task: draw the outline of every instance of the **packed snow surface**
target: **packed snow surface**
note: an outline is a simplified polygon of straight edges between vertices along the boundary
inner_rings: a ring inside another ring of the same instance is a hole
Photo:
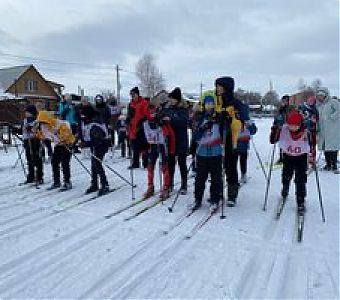
[[[131,188],[106,168],[111,188],[120,187],[117,191],[94,200],[85,202],[93,195],[83,195],[90,182],[90,178],[77,161],[72,159],[72,190],[63,192],[45,190],[51,183],[51,167],[45,163],[45,185],[40,188],[17,185],[25,179],[19,163],[13,168],[18,155],[14,146],[6,152],[0,148],[0,299],[47,299],[105,298],[120,299],[161,299],[165,298],[188,299],[339,299],[339,175],[323,171],[319,172],[326,222],[322,222],[314,171],[308,178],[308,195],[303,240],[300,244],[296,239],[296,206],[293,183],[287,202],[280,219],[275,221],[275,213],[281,189],[281,170],[273,170],[267,210],[262,211],[266,182],[252,146],[249,152],[248,171],[249,180],[240,190],[237,205],[233,208],[225,208],[226,219],[219,219],[221,212],[214,216],[190,239],[185,238],[194,226],[210,210],[205,200],[203,207],[176,227],[173,226],[187,210],[187,206],[193,202],[193,179],[189,179],[189,192],[187,196],[180,196],[171,215],[168,210],[175,196],[128,221],[124,219],[156,201],[157,196],[107,219],[105,216],[131,203]],[[272,147],[268,141],[271,119],[257,119],[258,132],[253,140],[265,164],[269,160]],[[117,151],[106,155],[106,163],[130,181],[129,160],[120,159]],[[147,175],[145,170],[137,169],[134,174],[136,200],[141,198],[142,193],[146,190]],[[91,162],[81,154],[76,154],[88,168]],[[154,185],[159,186],[158,175]],[[319,164],[324,165],[321,158]],[[206,199],[210,196],[206,191]]]

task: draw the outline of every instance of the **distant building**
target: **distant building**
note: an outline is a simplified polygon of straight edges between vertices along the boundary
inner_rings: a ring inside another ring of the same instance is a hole
[[[64,86],[61,84],[51,81],[46,80],[33,65],[25,65],[23,66],[17,66],[9,68],[4,68],[0,69],[0,122],[6,122],[17,123],[22,119],[23,115],[24,107],[29,104],[34,104],[45,110],[53,111],[57,111],[58,102],[62,94]]]

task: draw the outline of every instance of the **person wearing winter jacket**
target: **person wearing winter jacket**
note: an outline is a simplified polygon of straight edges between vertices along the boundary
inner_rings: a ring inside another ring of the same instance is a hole
[[[99,124],[104,124],[108,130],[111,128],[111,111],[108,105],[105,103],[103,95],[97,94],[94,99],[95,101],[95,109],[97,113],[97,122],[101,123]]]
[[[120,146],[121,150],[121,157],[126,157],[127,138],[127,131],[126,116],[124,115],[120,115],[118,118],[118,119],[115,126],[118,134],[118,146]]]
[[[202,99],[204,106],[204,112],[202,112],[201,119],[197,127],[194,138],[197,144],[196,155],[196,166],[195,189],[194,193],[195,199],[195,203],[193,210],[199,209],[201,207],[206,183],[209,175],[211,179],[210,194],[210,199],[211,209],[217,209],[222,193],[222,153],[223,149],[222,144],[222,139],[219,116],[216,112],[214,102],[214,98],[208,95]]]
[[[182,96],[180,88],[176,87],[168,96],[170,100],[170,105],[163,110],[163,120],[169,121],[175,135],[176,146],[174,155],[169,155],[169,168],[171,184],[171,189],[173,189],[174,183],[174,176],[175,172],[176,158],[179,166],[181,177],[181,182],[180,193],[184,196],[187,192],[187,174],[188,172],[187,167],[186,160],[188,153],[188,136],[189,114],[188,109],[186,103],[182,100]]]
[[[252,120],[246,120],[240,130],[239,137],[238,135],[237,157],[237,161],[239,158],[240,162],[241,177],[240,182],[242,184],[247,182],[247,161],[248,157],[249,143],[252,135],[253,136],[257,132],[257,128],[254,121]]]
[[[83,109],[81,116],[83,123],[82,128],[84,141],[87,142],[90,147],[91,151],[91,184],[85,193],[88,194],[98,191],[98,195],[101,196],[109,192],[109,187],[106,175],[102,163],[105,155],[108,151],[109,145],[109,136],[107,128],[104,124],[100,123],[96,120],[98,113],[93,107],[89,106],[89,107]],[[98,187],[98,176],[99,176],[101,188]]]
[[[283,153],[282,185],[281,197],[285,198],[288,197],[290,182],[295,173],[295,186],[296,200],[299,214],[303,214],[305,211],[305,206],[306,188],[307,178],[308,156],[311,161],[313,156],[309,156],[310,151],[311,139],[308,131],[305,127],[303,121],[303,117],[297,110],[292,110],[287,116],[286,121],[282,128],[276,127],[272,127],[270,142],[273,144],[277,142]]]
[[[71,95],[67,94],[62,101],[60,101],[58,108],[58,114],[60,119],[68,122],[71,128],[72,132],[73,135],[77,135],[78,130],[78,126],[76,113],[76,109],[74,103],[72,103],[72,99]],[[80,152],[77,147],[77,146],[73,145],[72,148],[76,154]]]
[[[168,120],[163,119],[162,115],[158,115],[156,109],[155,105],[151,104],[149,108],[150,113],[148,120],[143,122],[143,126],[148,145],[148,164],[147,168],[148,172],[148,188],[142,197],[148,198],[154,195],[154,170],[157,159],[160,159],[160,166],[163,177],[163,184],[160,197],[163,201],[169,197],[170,180],[169,167],[169,155],[175,155],[175,135]]]
[[[273,125],[272,126],[276,127],[279,129],[281,129],[284,124],[285,124],[288,113],[292,110],[292,108],[289,104],[289,95],[286,94],[282,96],[279,108],[278,109],[277,113],[274,117]],[[279,154],[279,158],[276,163],[276,164],[280,164],[282,163],[283,155],[282,151],[280,150]]]
[[[72,185],[70,180],[71,174],[70,169],[71,151],[70,147],[74,144],[75,138],[73,134],[70,126],[68,122],[64,120],[60,120],[53,117],[46,111],[40,111],[38,115],[37,120],[40,124],[42,138],[46,136],[50,136],[52,140],[55,144],[51,161],[53,177],[53,183],[49,189],[55,189],[61,187],[60,189],[61,191],[65,191],[71,189]],[[62,166],[62,170],[64,178],[64,182],[63,186],[61,186],[60,179],[60,165]]]
[[[109,104],[110,111],[111,115],[111,141],[113,148],[115,145],[116,141],[115,136],[117,129],[117,124],[119,117],[121,114],[121,108],[119,104],[117,103],[117,99],[113,97],[110,101]]]
[[[41,152],[41,141],[37,132],[37,124],[36,120],[38,112],[34,105],[28,105],[25,109],[25,117],[23,122],[22,129],[23,143],[25,151],[28,168],[28,172],[26,180],[24,183],[27,184],[35,182],[38,184],[43,184],[43,164]]]
[[[243,123],[247,118],[244,104],[234,97],[234,79],[231,77],[222,77],[215,80],[216,98],[221,117],[221,126],[223,133],[224,155],[224,166],[226,173],[228,189],[228,194],[227,205],[231,207],[235,206],[239,188],[237,168],[237,146],[238,136]]]
[[[330,98],[329,92],[327,88],[318,88],[316,95],[318,103],[317,108],[319,113],[318,132],[318,149],[324,151],[326,164],[323,170],[332,171],[336,174],[340,174],[337,165],[337,158],[338,152],[340,148],[340,104],[338,100]]]
[[[317,160],[316,159],[316,155],[317,133],[317,124],[319,119],[319,115],[316,106],[316,97],[314,96],[310,96],[307,100],[300,105],[298,109],[299,111],[302,115],[304,119],[304,126],[309,130],[311,137],[312,144],[311,145],[311,154],[313,157],[313,161]]]
[[[143,127],[143,122],[148,119],[150,119],[148,108],[149,103],[145,99],[139,95],[139,91],[138,87],[134,87],[134,88],[130,90],[131,101],[128,107],[128,112],[126,121],[128,125],[128,136],[130,140],[132,148],[132,163],[129,168],[140,168],[140,154],[144,153],[143,160],[143,166],[147,168],[147,155],[145,155],[148,147],[148,144],[145,138]]]

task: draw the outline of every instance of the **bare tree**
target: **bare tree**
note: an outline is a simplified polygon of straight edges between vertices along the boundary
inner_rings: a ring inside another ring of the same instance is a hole
[[[263,96],[262,101],[264,105],[273,105],[277,106],[279,102],[279,97],[276,91],[274,90],[270,90]]]
[[[147,53],[136,63],[136,75],[138,79],[139,86],[143,95],[150,98],[154,96],[158,92],[165,88],[165,82],[164,78],[162,74],[156,65],[155,60],[152,54]]]

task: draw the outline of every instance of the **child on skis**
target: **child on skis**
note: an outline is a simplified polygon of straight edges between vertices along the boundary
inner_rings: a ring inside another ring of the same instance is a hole
[[[251,136],[255,134],[257,132],[257,128],[254,121],[252,120],[249,120],[245,121],[240,130],[238,138],[237,151],[237,160],[240,159],[240,164],[241,176],[240,183],[243,184],[247,182],[247,163],[249,146],[249,142],[251,138]]]
[[[96,119],[97,114],[95,110],[92,106],[88,106],[82,110],[81,114],[82,124],[82,133],[84,141],[90,146],[91,152],[91,184],[85,193],[88,194],[98,191],[98,195],[101,196],[109,192],[109,187],[108,183],[103,166],[102,165],[102,161],[109,148],[109,135],[107,127],[103,124],[99,123]],[[101,186],[99,190],[98,190],[98,177],[99,175]]]
[[[195,189],[194,193],[195,197],[195,203],[192,209],[195,210],[201,208],[205,187],[209,174],[211,178],[210,195],[211,210],[216,210],[222,194],[222,141],[220,129],[219,118],[215,110],[214,98],[208,95],[203,98],[204,104],[204,111],[202,112],[201,119],[196,132],[195,140],[197,141],[196,160],[196,170]]]
[[[170,178],[168,163],[169,154],[174,155],[175,151],[175,136],[169,122],[162,120],[162,116],[156,112],[156,108],[151,104],[149,107],[150,112],[150,116],[148,120],[143,123],[145,135],[149,145],[148,152],[148,164],[147,168],[148,174],[148,188],[142,197],[148,198],[154,195],[154,168],[158,157],[160,160],[160,165],[163,176],[163,184],[162,189],[159,197],[163,200],[169,198]]]
[[[70,179],[70,170],[71,148],[75,141],[75,138],[72,133],[71,128],[68,122],[63,120],[59,120],[53,117],[46,111],[40,111],[38,115],[37,120],[40,124],[41,133],[43,138],[46,136],[50,136],[55,144],[53,152],[51,161],[53,177],[53,182],[49,190],[60,188],[60,191],[65,191],[71,189],[72,185]],[[60,176],[60,165],[62,166],[62,170],[64,178],[64,183],[61,187]]]
[[[281,129],[273,126],[271,131],[270,142],[273,144],[277,142],[283,153],[282,187],[281,195],[285,199],[288,195],[290,182],[295,172],[296,197],[298,214],[304,214],[305,210],[306,185],[307,179],[308,154],[310,153],[310,136],[308,131],[303,124],[303,117],[297,110],[292,110],[287,116],[287,120]],[[312,159],[312,155],[308,158]]]
[[[38,184],[43,184],[43,164],[41,152],[41,142],[37,134],[37,125],[36,120],[38,112],[34,105],[28,105],[25,110],[25,117],[23,122],[22,131],[24,147],[28,166],[28,172],[26,180],[23,184],[27,184],[35,182]]]

